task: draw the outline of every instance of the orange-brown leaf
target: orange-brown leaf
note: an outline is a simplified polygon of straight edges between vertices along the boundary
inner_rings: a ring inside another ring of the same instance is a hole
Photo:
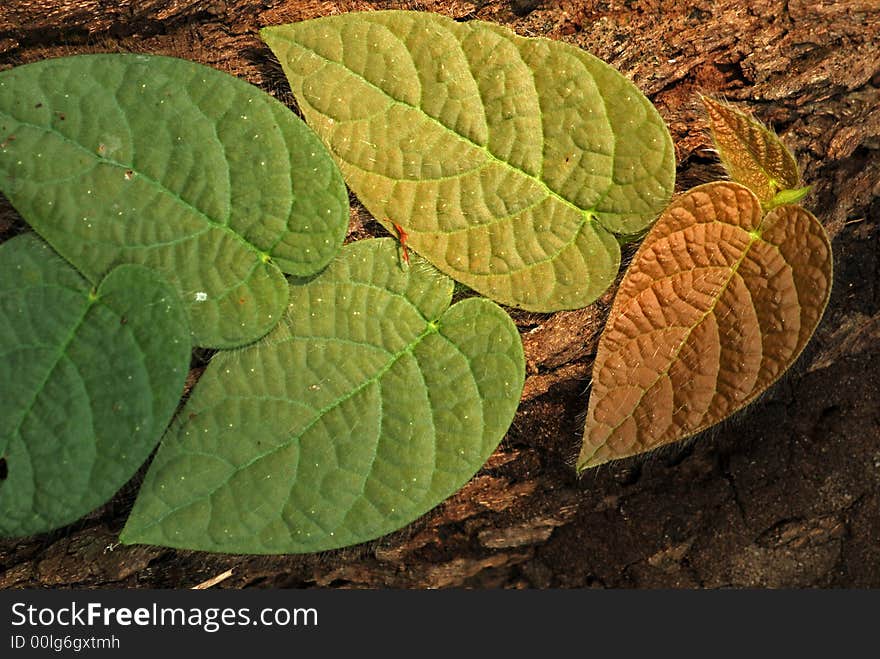
[[[746,406],[783,374],[806,345],[826,306],[831,286],[832,260],[829,239],[815,216],[797,206],[781,206],[764,215],[758,198],[747,188],[731,181],[702,185],[673,201],[647,236],[629,268],[617,294],[597,351],[582,450],[578,462],[579,470],[649,450],[694,435]]]
[[[764,205],[769,204],[779,191],[797,189],[800,185],[800,176],[795,159],[776,134],[751,117],[729,106],[707,97],[701,97],[709,117],[713,139],[719,155],[731,178],[752,190]]]

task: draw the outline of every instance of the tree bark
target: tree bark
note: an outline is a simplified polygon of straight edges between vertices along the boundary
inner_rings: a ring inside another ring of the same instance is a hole
[[[825,225],[834,240],[835,280],[830,305],[814,339],[787,377],[738,417],[692,441],[595,470],[578,479],[573,468],[587,402],[592,358],[614,290],[586,309],[543,315],[514,312],[527,355],[527,380],[520,408],[508,436],[478,475],[453,497],[399,533],[354,548],[303,556],[233,556],[116,544],[142,472],[109,503],[72,526],[50,534],[0,542],[0,587],[190,587],[232,570],[216,587],[708,587],[880,587],[880,38],[880,7],[875,0],[587,0],[567,2],[431,0],[408,2],[296,0],[10,0],[0,5],[0,69],[49,57],[87,52],[151,52],[195,60],[237,75],[292,103],[287,82],[257,32],[259,27],[353,10],[412,8],[502,23],[525,35],[560,39],[589,50],[627,75],[655,102],[670,128],[676,147],[679,191],[724,176],[711,148],[697,93],[724,97],[774,127],[795,154],[812,193],[804,203]],[[382,228],[355,201],[349,239],[382,234]],[[7,201],[0,199],[0,239],[13,235],[24,225]]]

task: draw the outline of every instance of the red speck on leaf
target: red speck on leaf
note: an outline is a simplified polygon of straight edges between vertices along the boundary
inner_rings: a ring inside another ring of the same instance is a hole
[[[408,234],[398,223],[391,223],[397,233],[400,242],[402,258],[407,267],[410,263],[407,245]]]

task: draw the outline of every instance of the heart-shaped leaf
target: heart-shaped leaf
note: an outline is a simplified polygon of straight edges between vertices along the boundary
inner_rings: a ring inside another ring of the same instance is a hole
[[[183,306],[173,288],[144,266],[124,265],[113,269],[94,291],[87,281],[35,236],[26,234],[0,244],[0,457],[3,467],[0,477],[0,536],[19,536],[46,531],[69,523],[106,501],[134,474],[156,445],[178,402],[188,368],[190,349],[189,331]]]
[[[635,454],[691,436],[733,414],[755,399],[789,368],[812,335],[828,301],[832,277],[832,255],[827,234],[813,215],[798,206],[781,206],[764,215],[758,198],[747,188],[736,183],[718,182],[700,186],[675,200],[650,231],[629,268],[617,294],[597,352],[579,470]]]
[[[122,541],[239,553],[292,553],[317,551],[366,541],[402,527],[442,501],[467,481],[496,447],[512,420],[524,383],[524,359],[519,335],[511,320],[495,303],[472,297],[449,307],[453,282],[414,256],[412,268],[400,269],[393,239],[374,239],[348,245],[326,271],[309,283],[292,286],[288,318],[262,341],[237,352],[218,354],[211,362],[188,403],[161,444],[122,536]]]
[[[409,246],[455,279],[499,302],[535,311],[582,307],[595,299],[612,283],[619,267],[618,237],[640,233],[660,213],[672,193],[675,166],[671,139],[660,116],[638,89],[614,69],[582,50],[560,42],[520,37],[502,27],[477,21],[460,23],[436,14],[400,11],[345,14],[263,29],[260,34],[280,60],[302,112],[333,153],[349,186],[375,218],[391,231],[397,223],[407,232]]]
[[[281,272],[309,276],[324,267],[340,247],[348,222],[348,197],[339,172],[314,134],[287,108],[253,86],[217,70],[183,60],[163,57],[119,54],[80,56],[47,60],[0,72],[0,188],[25,219],[62,255],[95,284],[117,263],[140,263],[155,269],[176,287],[186,304],[196,345],[227,347],[254,341],[276,325],[287,302],[287,284]]]
[[[702,99],[709,117],[713,139],[720,158],[732,179],[751,189],[766,207],[790,203],[802,198],[810,188],[800,189],[800,174],[795,159],[776,134],[751,117],[725,104],[705,96]],[[787,193],[778,198],[780,192]]]

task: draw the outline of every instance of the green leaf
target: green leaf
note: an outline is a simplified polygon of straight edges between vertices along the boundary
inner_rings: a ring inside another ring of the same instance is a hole
[[[75,520],[110,498],[137,470],[155,446],[178,403],[188,369],[190,351],[189,330],[182,304],[173,289],[151,270],[134,264],[116,267],[95,289],[32,233],[13,238],[0,246],[0,458],[5,463],[0,488],[0,536],[20,536],[50,530]]]
[[[163,441],[121,537],[122,541],[235,553],[293,553],[318,551],[362,542],[398,529],[434,507],[465,483],[493,452],[513,418],[524,382],[524,360],[520,338],[511,320],[498,306],[484,299],[470,298],[449,307],[453,283],[416,256],[411,268],[400,269],[393,239],[373,239],[350,244],[325,272],[307,284],[292,286],[288,318],[264,340],[239,351],[218,354],[209,365],[191,398]]]
[[[287,302],[287,286],[282,272],[309,276],[324,267],[339,249],[348,221],[347,194],[339,172],[314,134],[287,108],[253,86],[211,68],[174,58],[118,54],[79,56],[48,60],[0,72],[0,188],[25,219],[65,258],[95,283],[117,263],[139,263],[155,269],[174,285],[187,305],[195,344],[216,347],[237,346],[260,338],[277,323]]]
[[[810,193],[813,186],[806,186],[796,189],[790,189],[782,190],[775,195],[769,202],[764,204],[764,209],[771,210],[779,206],[795,204],[800,201]]]
[[[638,234],[662,211],[672,193],[675,165],[671,140],[660,115],[634,85],[608,65],[574,46],[544,39],[520,37],[499,26],[477,21],[459,23],[436,14],[400,11],[345,14],[263,29],[260,34],[280,60],[304,116],[329,147],[350,187],[375,218],[391,231],[395,222],[408,233],[408,245],[454,279],[502,303],[539,312],[582,307],[601,295],[617,274],[620,256],[616,235]]]

